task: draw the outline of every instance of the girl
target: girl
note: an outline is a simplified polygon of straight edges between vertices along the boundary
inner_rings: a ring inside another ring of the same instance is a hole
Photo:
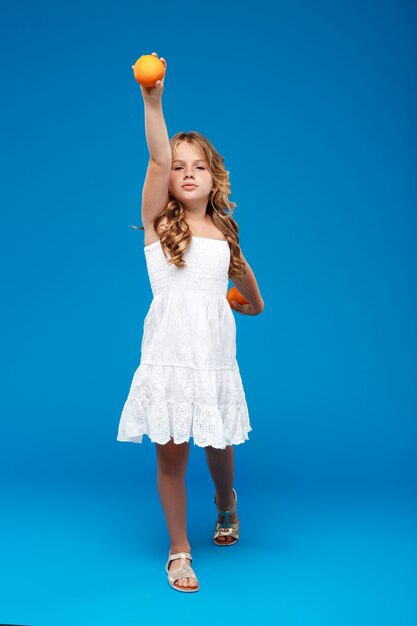
[[[153,297],[144,322],[140,363],[135,373],[120,419],[117,440],[142,443],[143,433],[156,443],[158,491],[167,524],[170,546],[166,570],[170,586],[180,591],[194,592],[200,588],[191,564],[192,558],[186,528],[186,497],[185,476],[191,436],[195,445],[204,447],[208,465],[215,487],[214,501],[218,512],[214,536],[215,545],[232,546],[239,538],[239,521],[237,517],[237,494],[233,487],[234,471],[234,445],[245,442],[251,429],[245,395],[236,358],[236,324],[226,296],[229,278],[250,303],[243,305],[233,302],[234,310],[247,315],[257,315],[263,311],[264,305],[255,277],[240,249],[237,224],[231,216],[236,203],[229,202],[230,189],[228,173],[224,167],[224,161],[209,140],[198,132],[178,133],[169,140],[162,110],[161,98],[164,85],[162,79],[152,89],[140,86],[144,100],[146,139],[150,155],[142,196],[142,220],[145,239],[144,251]]]

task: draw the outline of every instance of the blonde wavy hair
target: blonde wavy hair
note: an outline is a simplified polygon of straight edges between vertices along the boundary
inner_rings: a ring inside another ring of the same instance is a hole
[[[229,178],[229,173],[224,166],[224,159],[206,137],[197,131],[180,132],[172,136],[170,143],[173,156],[179,143],[186,142],[201,150],[204,156],[209,171],[213,179],[213,185],[205,212],[211,217],[214,224],[224,235],[228,243],[231,253],[228,275],[230,277],[240,278],[246,274],[246,265],[241,256],[238,233],[239,228],[232,215],[237,204],[228,200],[231,193]],[[185,212],[183,204],[169,193],[169,201],[167,205],[155,219],[153,225],[156,232],[161,221],[165,216],[167,220],[166,225],[161,225],[161,231],[160,242],[165,256],[170,255],[169,263],[181,268],[186,265],[183,254],[191,244],[192,240],[191,232],[185,218]],[[145,230],[143,226],[139,227],[132,225],[130,227],[140,230]]]

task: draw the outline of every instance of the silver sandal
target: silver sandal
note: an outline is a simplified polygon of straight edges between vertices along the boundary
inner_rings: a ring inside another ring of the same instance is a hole
[[[227,511],[223,511],[217,507],[216,500],[216,493],[214,497],[214,501],[219,515],[221,515],[225,518],[223,522],[216,521],[216,526],[214,536],[214,543],[219,546],[227,546],[234,545],[239,539],[239,534],[240,520],[233,522],[229,522],[229,516],[236,511],[237,513],[237,494],[234,488],[233,491],[235,498],[235,502],[232,508]],[[231,537],[235,541],[229,541],[226,539],[220,542],[215,540],[219,537]]]
[[[179,553],[169,554],[165,569],[168,574],[168,582],[171,587],[179,591],[186,592],[195,592],[199,590],[199,586],[195,587],[188,587],[186,586],[182,587],[174,584],[179,578],[187,578],[196,580],[198,582],[194,571],[191,566],[186,563],[186,559],[192,560],[191,554],[187,552],[177,552]],[[180,558],[181,558],[181,567],[173,570],[167,570],[171,561]]]

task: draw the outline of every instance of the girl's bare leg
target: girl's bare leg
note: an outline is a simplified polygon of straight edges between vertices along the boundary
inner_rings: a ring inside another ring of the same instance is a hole
[[[234,505],[234,496],[232,491],[234,478],[234,447],[230,445],[223,449],[219,449],[209,446],[205,447],[207,463],[216,489],[216,502],[218,507],[223,510],[229,510]],[[229,516],[230,522],[239,521],[236,512]],[[232,541],[231,537],[218,537],[218,541]],[[224,516],[218,515],[218,521],[221,522],[224,520]]]
[[[189,442],[174,444],[172,437],[166,445],[156,444],[157,464],[157,482],[159,495],[167,525],[170,542],[170,553],[183,552],[190,552],[191,548],[187,537],[186,520],[186,493],[185,476],[189,453]],[[187,578],[180,578],[175,584],[183,587],[190,586],[194,587],[199,585],[195,580]],[[181,563],[180,559],[174,559],[169,566],[169,571],[180,568]],[[190,565],[190,559],[185,560]]]

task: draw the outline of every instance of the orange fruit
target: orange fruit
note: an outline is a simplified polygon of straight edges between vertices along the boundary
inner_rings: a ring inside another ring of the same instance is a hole
[[[238,289],[234,286],[229,289],[229,290],[226,297],[230,305],[232,306],[232,301],[234,300],[240,304],[246,304],[250,302],[238,291]]]
[[[157,81],[162,79],[165,74],[165,67],[162,61],[153,55],[142,55],[135,63],[133,68],[135,80],[145,87],[154,87]]]

